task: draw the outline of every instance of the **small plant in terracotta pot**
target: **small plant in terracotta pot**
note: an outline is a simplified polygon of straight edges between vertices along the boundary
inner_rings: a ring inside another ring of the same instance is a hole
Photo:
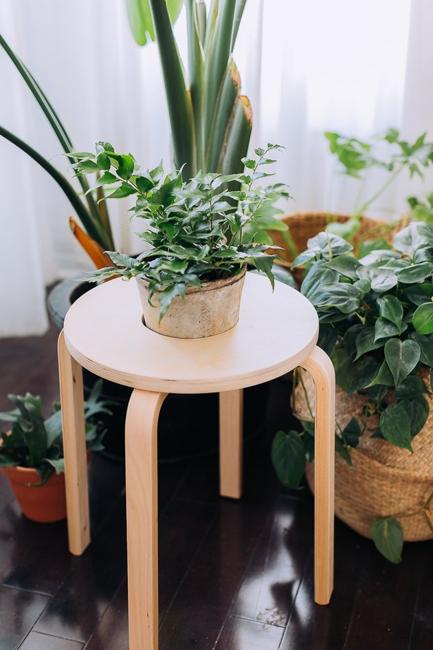
[[[109,198],[120,198],[135,194],[136,202],[132,210],[134,216],[146,219],[146,228],[140,235],[146,243],[146,249],[137,259],[115,252],[108,252],[114,266],[99,270],[91,277],[98,282],[117,276],[137,280],[146,326],[160,333],[180,338],[198,338],[218,334],[231,328],[237,323],[244,276],[248,266],[264,272],[273,283],[273,258],[266,251],[272,241],[267,231],[273,229],[286,230],[287,226],[274,217],[280,211],[274,203],[289,196],[286,186],[280,182],[264,186],[255,184],[271,175],[263,169],[275,162],[269,155],[281,147],[269,144],[266,149],[256,148],[254,159],[243,158],[244,173],[234,174],[200,173],[184,182],[181,170],[166,174],[161,167],[142,172],[130,154],[117,154],[109,143],[98,143],[95,154],[75,153],[80,159],[75,166],[78,174],[92,170],[101,172],[97,186],[103,186]]]
[[[60,521],[66,517],[66,509],[61,414],[58,404],[54,404],[52,414],[45,420],[42,413],[42,405],[40,397],[28,393],[24,396],[8,395],[15,407],[12,411],[0,413],[0,420],[9,423],[11,427],[8,431],[0,434],[0,470],[8,479],[24,514],[31,520],[46,523]],[[87,449],[96,451],[103,449],[102,441],[103,431],[96,418],[101,413],[110,413],[108,408],[109,402],[100,400],[100,393],[102,385],[101,381],[96,384],[85,405]]]

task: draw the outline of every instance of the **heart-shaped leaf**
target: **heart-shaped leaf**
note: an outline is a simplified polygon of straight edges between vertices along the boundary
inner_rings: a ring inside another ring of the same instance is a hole
[[[396,387],[406,378],[419,362],[421,353],[420,346],[413,340],[409,339],[404,341],[394,338],[386,342],[384,349],[385,360],[393,377]]]
[[[411,426],[410,417],[407,410],[402,402],[390,404],[381,414],[380,419],[380,429],[385,439],[394,445],[412,451],[411,442]]]
[[[393,563],[397,564],[401,562],[401,557],[403,545],[403,531],[399,521],[391,517],[376,519],[373,523],[371,529],[371,534],[376,547],[381,554],[388,560]]]
[[[416,309],[413,315],[412,319],[412,323],[416,331],[420,334],[426,335],[433,333],[433,302],[429,302],[421,305]]]
[[[272,446],[271,455],[274,468],[279,479],[284,486],[290,488],[294,488],[298,487],[304,473],[305,463],[305,448],[302,438],[298,432],[294,431],[290,431],[286,433],[282,431],[278,431],[274,438]]]
[[[373,350],[378,349],[384,345],[384,343],[380,341],[379,342],[375,340],[375,329],[370,326],[364,326],[359,333],[356,338],[356,354],[355,361],[364,354]]]
[[[380,312],[380,316],[389,321],[393,323],[399,328],[400,328],[403,316],[403,308],[402,304],[398,298],[392,295],[386,295],[379,298],[377,302],[378,302]]]

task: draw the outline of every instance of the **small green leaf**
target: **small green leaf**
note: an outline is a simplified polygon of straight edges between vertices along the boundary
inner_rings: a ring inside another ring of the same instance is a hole
[[[298,432],[292,430],[286,433],[282,431],[277,432],[273,441],[271,455],[274,468],[279,479],[284,486],[290,488],[294,488],[298,487],[304,473],[305,463],[305,448],[302,438]]]
[[[123,198],[131,195],[136,193],[136,190],[128,184],[126,183],[122,183],[119,187],[109,194],[108,193],[107,198]]]
[[[381,317],[395,324],[399,328],[400,328],[403,316],[403,308],[402,304],[398,298],[392,295],[385,295],[385,296],[378,298],[378,303]]]
[[[356,448],[358,446],[360,437],[361,437],[362,433],[361,427],[357,419],[353,417],[341,433],[341,437],[348,446]]]
[[[377,549],[386,559],[395,564],[400,564],[403,545],[403,531],[401,525],[397,519],[390,517],[376,519],[373,523],[371,529],[371,534],[374,542]]]
[[[403,402],[390,404],[380,415],[380,429],[386,440],[398,447],[412,451],[411,442],[412,437],[411,432],[411,426],[410,417]]]
[[[384,344],[383,341],[379,341],[375,340],[375,329],[370,326],[364,326],[359,333],[356,338],[355,344],[356,346],[356,355],[355,360],[368,352],[381,348]]]
[[[419,362],[421,354],[420,346],[414,341],[410,339],[403,341],[395,338],[387,341],[384,350],[385,359],[393,377],[396,387],[409,375]]]
[[[433,302],[429,302],[421,305],[416,309],[413,315],[412,319],[412,323],[415,329],[419,334],[427,335],[433,333]]]

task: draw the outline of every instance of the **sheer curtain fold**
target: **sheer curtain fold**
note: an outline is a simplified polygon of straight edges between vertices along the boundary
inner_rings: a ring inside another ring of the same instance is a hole
[[[401,127],[411,136],[425,130],[433,132],[432,40],[433,8],[429,0],[366,0],[361,4],[344,0],[303,0],[248,0],[235,54],[243,81],[243,91],[251,97],[254,113],[253,145],[274,141],[286,146],[277,175],[289,184],[294,197],[287,211],[320,209],[350,212],[358,184],[337,174],[322,132],[328,128],[368,136],[391,126]],[[77,149],[89,149],[96,140],[110,140],[121,150],[131,151],[144,166],[158,164],[161,159],[168,165],[171,160],[169,125],[157,48],[154,44],[142,49],[135,45],[129,32],[123,1],[110,3],[109,12],[105,0],[58,1],[54,11],[52,0],[0,0],[0,20],[5,38],[29,66],[58,111]],[[90,264],[68,231],[67,218],[72,211],[65,197],[47,174],[6,141],[0,141],[0,247],[1,299],[0,336],[40,334],[47,326],[44,298],[45,285],[58,278],[76,275]],[[71,179],[71,170],[36,103],[4,53],[0,51],[0,72],[4,93],[0,108],[0,123],[36,147]],[[128,216],[128,204],[111,202],[110,208],[117,247],[125,251],[138,251],[140,245]],[[383,199],[384,207],[396,212],[403,211],[407,185],[403,182]],[[182,52],[186,54],[185,21],[182,14],[175,28]],[[371,187],[381,179],[372,178]]]

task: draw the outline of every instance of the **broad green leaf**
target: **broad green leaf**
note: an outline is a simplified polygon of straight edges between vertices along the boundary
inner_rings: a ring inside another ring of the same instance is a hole
[[[427,277],[431,277],[433,270],[433,264],[430,262],[421,262],[421,263],[412,265],[403,269],[399,271],[397,276],[398,282],[406,284],[418,284],[423,282]]]
[[[421,363],[433,368],[433,334],[429,335],[423,335],[413,332],[409,335],[419,344],[421,351]]]
[[[341,255],[330,260],[327,264],[328,267],[334,270],[339,272],[340,274],[353,280],[356,280],[358,277],[356,273],[356,270],[360,263],[354,257],[347,255]]]
[[[402,304],[398,298],[392,295],[386,295],[378,298],[378,303],[381,316],[395,324],[399,328],[400,328],[403,316],[403,308]]]
[[[284,486],[288,488],[294,488],[298,487],[304,473],[305,463],[305,448],[302,438],[298,432],[294,431],[286,432],[280,431],[276,433],[273,441],[271,455],[274,468],[279,479]]]
[[[370,385],[374,378],[377,374],[379,366],[378,362],[372,356],[365,356],[354,363],[353,358],[342,346],[333,352],[332,357],[336,372],[336,380],[338,385],[350,394]]]
[[[419,334],[426,335],[433,333],[433,302],[429,302],[421,305],[416,309],[413,315],[412,319],[412,323],[415,329]]]
[[[395,338],[387,341],[384,348],[385,359],[393,377],[396,387],[409,375],[419,362],[421,353],[420,346],[413,340],[409,339],[402,342],[399,339]]]
[[[395,564],[400,564],[403,546],[403,531],[401,525],[397,519],[390,517],[376,519],[373,523],[371,529],[371,534],[377,550],[389,561]]]
[[[136,190],[128,184],[123,182],[120,186],[107,195],[107,198],[112,199],[116,198],[117,199],[126,197],[136,193]]]
[[[412,451],[411,442],[412,437],[411,430],[411,424],[410,417],[404,403],[398,402],[389,405],[380,415],[380,429],[385,439],[396,446]]]
[[[418,249],[427,246],[433,246],[433,227],[428,224],[419,222],[417,223],[413,222],[408,226],[397,233],[394,238],[393,243],[395,249],[409,255],[415,254]]]
[[[404,328],[397,326],[393,323],[385,318],[379,317],[375,323],[375,342],[388,338],[400,335]]]
[[[360,331],[356,338],[355,344],[356,346],[356,355],[355,360],[367,353],[380,348],[384,345],[383,341],[379,341],[375,340],[375,329],[371,326],[363,326]]]
[[[405,399],[400,402],[408,414],[410,423],[410,431],[412,437],[416,436],[423,428],[427,420],[429,413],[429,405],[425,398],[422,396],[411,397],[410,399]]]
[[[417,376],[413,375],[409,375],[400,385],[395,392],[397,399],[410,399],[415,398],[422,397],[426,390],[425,384],[421,378]]]
[[[369,387],[383,386],[390,387],[395,385],[394,379],[386,362],[387,361],[383,361],[377,373],[369,385]]]
[[[421,305],[425,303],[430,300],[433,296],[433,284],[429,283],[425,283],[417,285],[409,286],[406,288],[404,293],[411,302],[416,305]]]

